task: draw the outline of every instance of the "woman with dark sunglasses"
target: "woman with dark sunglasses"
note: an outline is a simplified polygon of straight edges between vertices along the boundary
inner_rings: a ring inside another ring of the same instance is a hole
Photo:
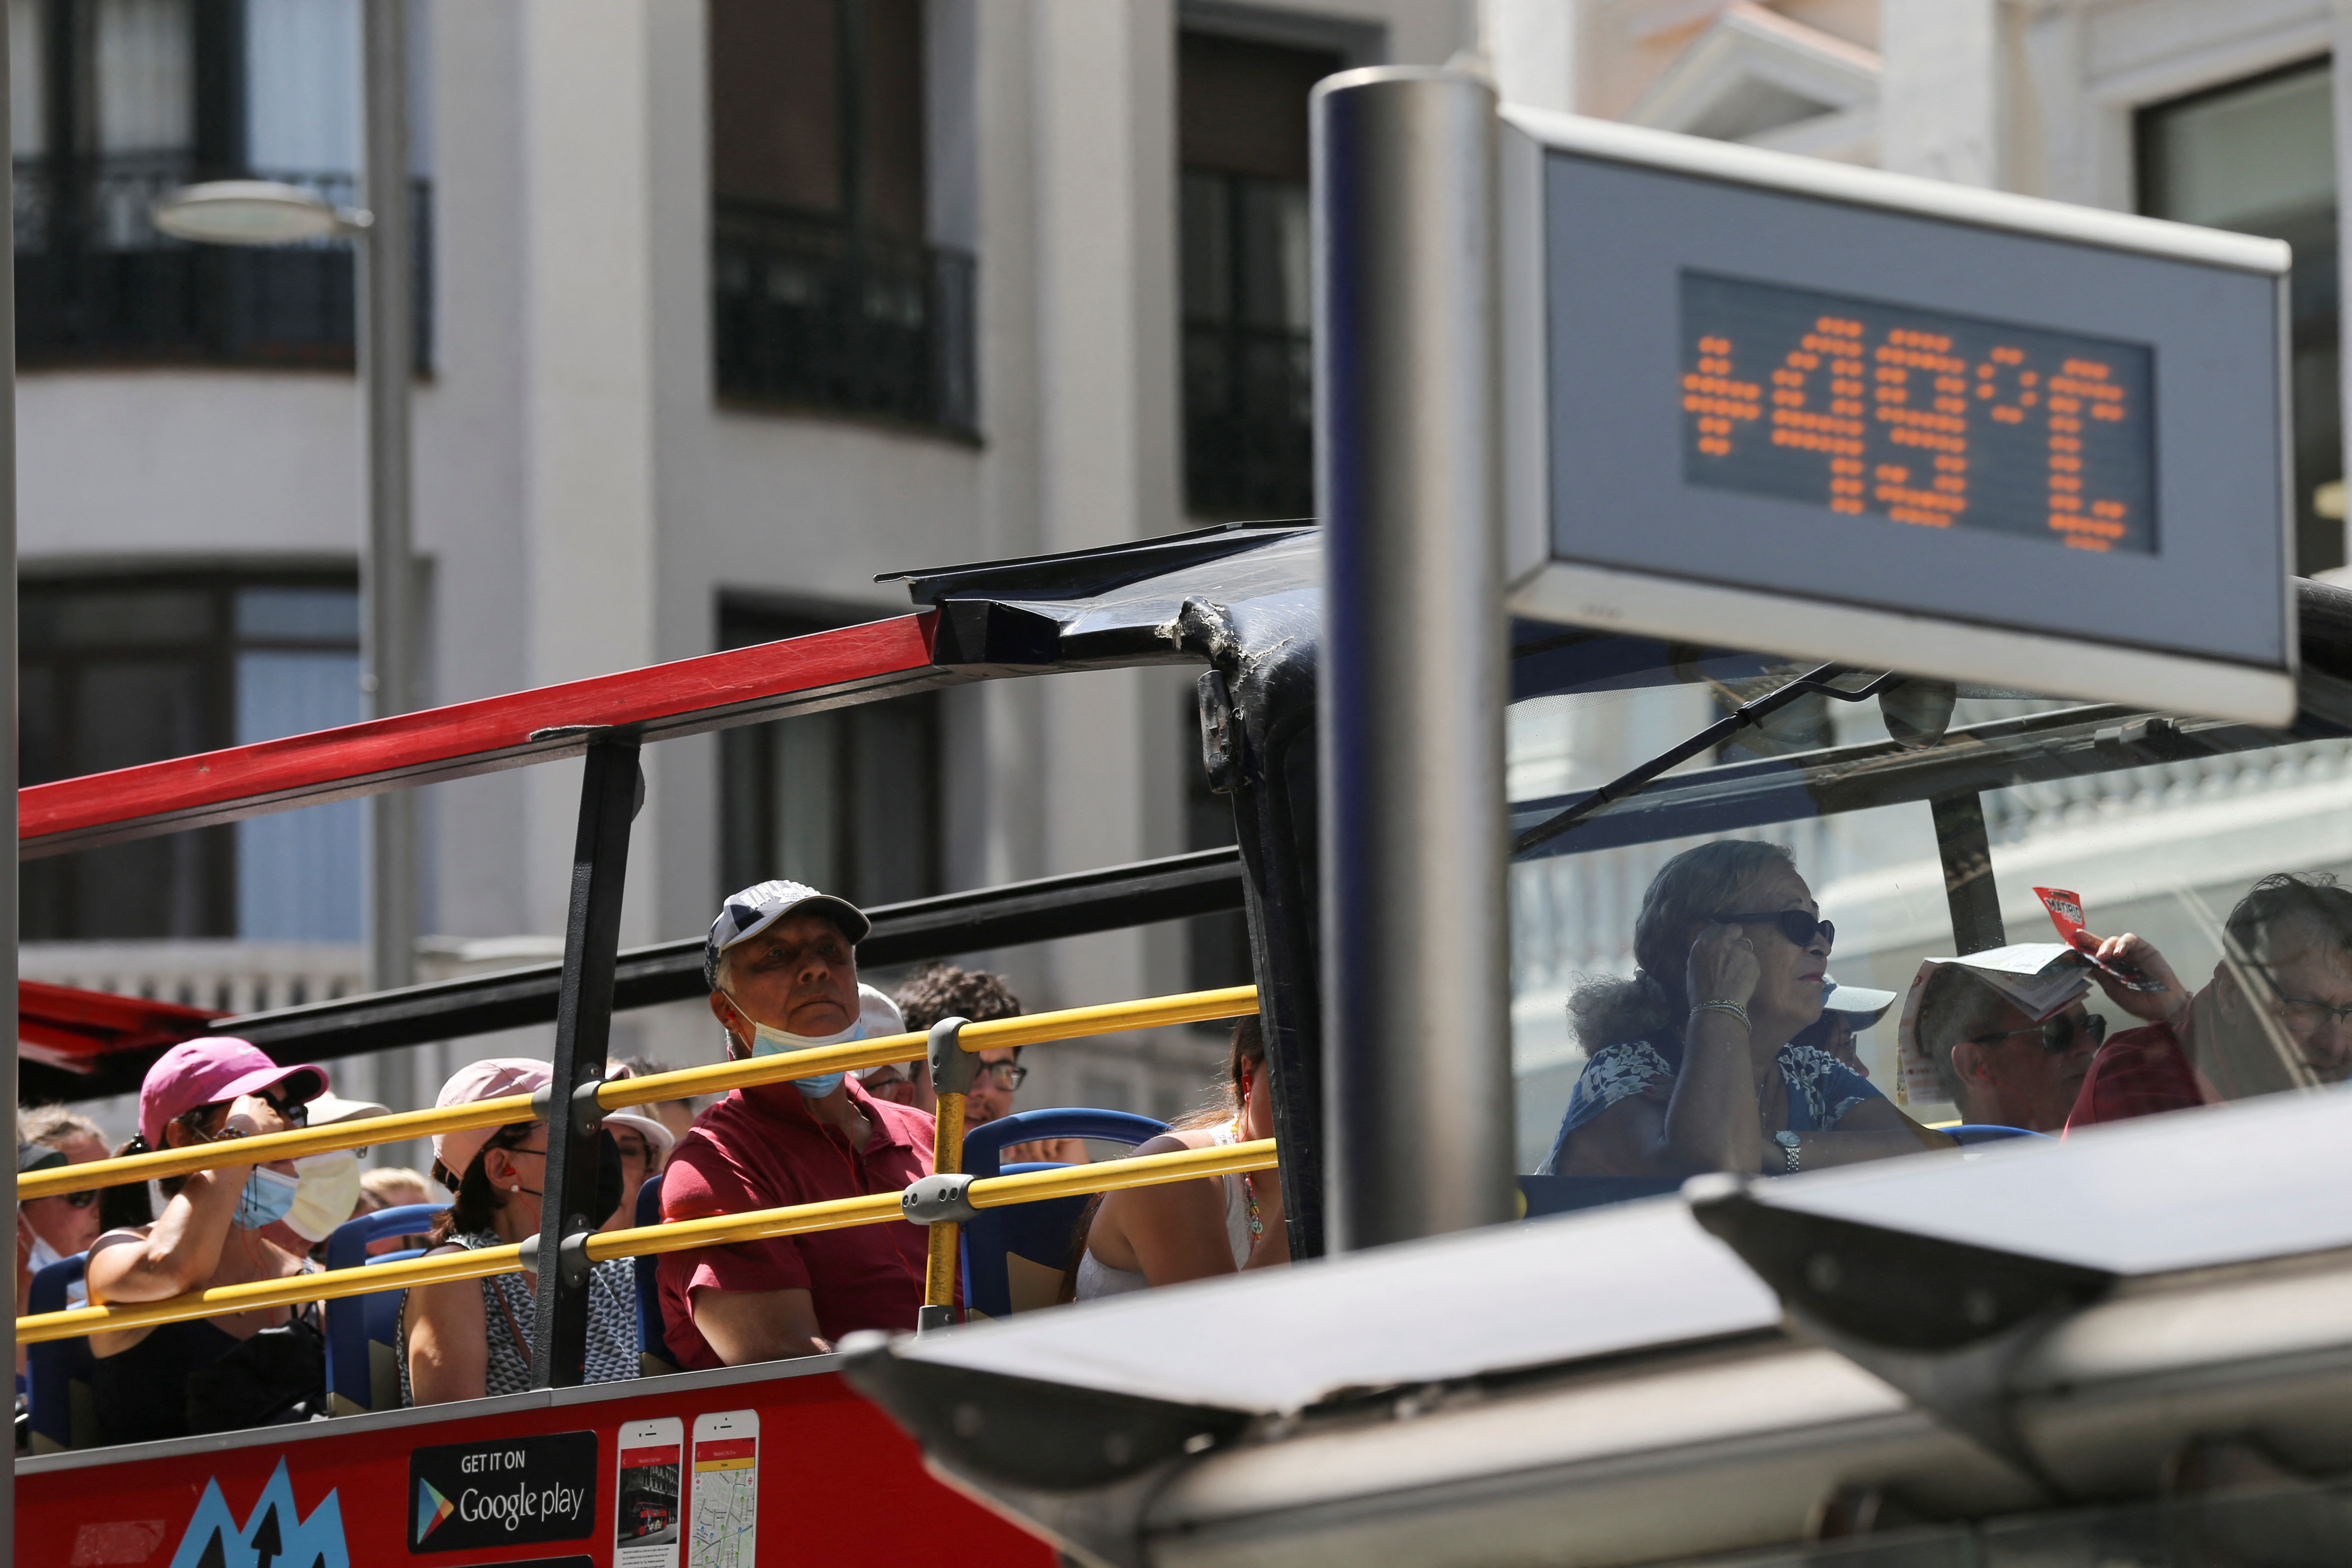
[[[1912,1122],[1865,1079],[1823,1050],[1790,1043],[1822,1012],[1824,974],[1833,936],[1784,847],[1750,840],[1721,840],[1686,851],[1668,861],[1647,889],[1635,927],[1636,975],[1589,982],[1569,1002],[1572,1025],[1589,1053],[1544,1172],[1554,1174],[1679,1179],[1706,1171],[1779,1174],[1952,1145],[1950,1139]]]
[[[122,1153],[211,1145],[219,1151],[215,1165],[156,1183],[166,1202],[160,1215],[103,1233],[89,1250],[85,1276],[93,1305],[130,1305],[162,1300],[203,1289],[281,1279],[308,1270],[309,1264],[262,1234],[288,1213],[301,1184],[289,1161],[260,1162],[236,1154],[246,1139],[301,1126],[308,1103],[327,1089],[327,1075],[316,1066],[282,1066],[244,1039],[207,1037],[173,1046],[145,1074],[140,1101],[140,1131]],[[278,1306],[181,1322],[92,1333],[99,1431],[104,1444],[153,1440],[305,1415],[324,1372],[310,1329],[254,1343],[263,1331],[285,1328],[304,1311]],[[108,1189],[143,1200],[144,1184]]]

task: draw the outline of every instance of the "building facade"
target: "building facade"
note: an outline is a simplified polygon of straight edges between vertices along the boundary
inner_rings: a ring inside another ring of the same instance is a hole
[[[1444,61],[1473,43],[1474,15],[1454,0],[1306,0],[1279,7],[1159,0],[415,0],[413,28],[421,289],[414,462],[426,701],[446,704],[905,612],[877,573],[1107,544],[1209,521],[1310,510],[1305,244],[1306,90],[1349,64]],[[200,252],[156,236],[146,205],[186,179],[267,174],[349,200],[357,153],[355,0],[12,0],[28,782],[356,720],[356,571],[362,500],[347,249]],[[1219,841],[1220,822],[1199,804],[1189,674],[1129,671],[977,687],[648,749],[624,942],[697,934],[726,890],[769,875],[796,875],[876,902],[1133,860]],[[362,984],[362,818],[335,805],[29,867],[24,972],[244,1009]],[[424,795],[425,974],[497,966],[559,952],[579,770],[563,764],[431,787]],[[1232,976],[1231,931],[1169,927],[992,955],[1033,1008],[1144,994]],[[1194,1101],[1222,1053],[1213,1036],[1180,1033],[1038,1056],[1025,1099],[1169,1112]],[[688,1005],[616,1019],[615,1049],[682,1064],[717,1058],[716,1026]],[[546,1047],[543,1033],[427,1050],[357,1086],[412,1104],[467,1055]]]

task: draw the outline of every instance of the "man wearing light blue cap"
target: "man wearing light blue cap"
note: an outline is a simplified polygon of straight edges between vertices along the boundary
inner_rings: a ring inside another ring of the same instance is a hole
[[[680,1369],[690,1370],[826,1352],[845,1333],[859,1329],[912,1330],[923,1295],[928,1236],[921,1226],[896,1221],[663,1255],[658,1274],[667,1342]],[[898,1191],[930,1171],[932,1122],[912,1110],[874,1098],[840,1070],[732,1090],[704,1112],[673,1152],[663,1173],[662,1215],[672,1221]],[[869,931],[867,918],[849,901],[796,882],[770,880],[727,899],[705,943],[704,968],[711,1011],[726,1032],[730,1059],[804,1053],[863,1037],[855,947]]]

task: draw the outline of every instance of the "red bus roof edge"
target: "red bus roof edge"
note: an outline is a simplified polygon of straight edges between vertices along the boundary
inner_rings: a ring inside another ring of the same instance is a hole
[[[628,728],[646,741],[668,739],[969,679],[932,663],[937,612],[928,612],[328,730],[27,787],[19,792],[20,857],[37,858],[581,754],[598,728]]]

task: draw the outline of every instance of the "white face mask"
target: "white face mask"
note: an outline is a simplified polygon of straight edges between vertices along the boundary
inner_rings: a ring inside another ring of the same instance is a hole
[[[298,1158],[293,1163],[299,1184],[285,1219],[289,1227],[313,1243],[325,1240],[336,1227],[351,1218],[362,1190],[362,1173],[356,1151],[340,1149]]]
[[[856,1041],[865,1037],[864,1023],[859,1019],[844,1030],[829,1037],[804,1037],[764,1024],[753,1024],[754,1036],[751,1050],[753,1057],[790,1054]],[[820,1099],[833,1092],[842,1082],[845,1073],[838,1071],[813,1078],[791,1080],[805,1098]],[[729,1000],[742,1021],[751,1022],[749,1016],[730,994]]]

